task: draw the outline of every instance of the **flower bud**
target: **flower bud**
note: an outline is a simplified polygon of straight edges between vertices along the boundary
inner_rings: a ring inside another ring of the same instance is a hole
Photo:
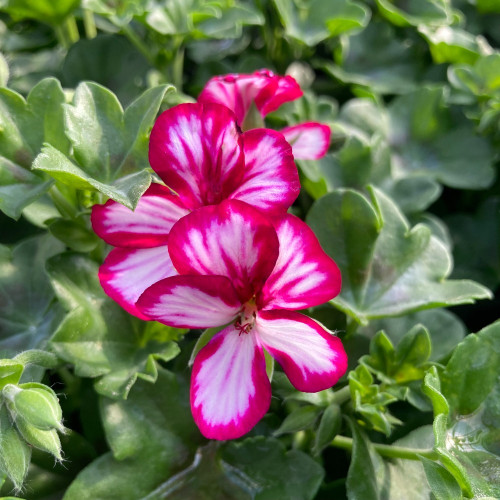
[[[47,431],[53,429],[57,429],[62,432],[65,430],[62,424],[62,412],[56,394],[48,387],[42,384],[34,383],[30,383],[17,386],[10,384],[6,385],[2,392],[7,401],[7,405],[12,416],[16,422],[21,418],[28,424],[38,429]]]
[[[61,451],[61,443],[58,435],[56,429],[48,430],[42,430],[30,424],[25,420],[21,418],[16,420],[16,425],[18,430],[27,443],[38,449],[51,453],[57,460],[62,460]]]

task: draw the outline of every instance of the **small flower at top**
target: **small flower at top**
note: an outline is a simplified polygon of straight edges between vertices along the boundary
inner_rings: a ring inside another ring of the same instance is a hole
[[[270,382],[267,376],[263,349],[267,350],[280,364],[293,385],[300,391],[316,392],[333,386],[347,369],[347,358],[340,340],[311,319],[294,311],[322,304],[336,296],[340,292],[341,278],[337,265],[322,249],[311,229],[297,217],[286,214],[271,219],[239,200],[227,200],[218,205],[200,208],[178,221],[171,230],[168,243],[169,253],[178,275],[164,279],[148,288],[139,299],[137,306],[146,316],[171,326],[193,328],[224,326],[195,357],[191,382],[191,405],[195,422],[206,437],[219,440],[237,438],[250,431],[268,410],[271,398]]]
[[[251,74],[231,74],[214,77],[208,81],[198,98],[198,102],[223,104],[231,109],[236,115],[239,124],[244,131],[251,127],[252,113],[254,106],[262,118],[285,103],[301,97],[303,93],[295,79],[290,76],[279,76],[264,68]],[[331,133],[330,129],[327,125],[315,122],[307,122],[298,125],[287,127],[280,131],[291,145],[295,159],[303,159],[314,160],[323,157],[328,150]]]
[[[135,303],[144,290],[157,281],[176,274],[166,247],[171,228],[181,217],[202,206],[216,204],[226,199],[243,200],[267,214],[285,213],[299,194],[300,185],[290,146],[280,133],[266,129],[255,129],[241,134],[234,115],[226,106],[211,103],[180,104],[160,114],[151,132],[149,158],[151,166],[166,185],[153,184],[140,199],[134,212],[111,199],[103,205],[94,205],[91,218],[93,229],[104,240],[117,248],[111,251],[99,271],[100,282],[107,294],[129,312],[143,319],[149,319],[137,310]]]

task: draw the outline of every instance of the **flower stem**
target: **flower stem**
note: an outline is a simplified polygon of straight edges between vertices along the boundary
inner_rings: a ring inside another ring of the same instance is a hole
[[[151,51],[132,29],[129,25],[125,25],[121,28],[123,33],[128,39],[143,55],[154,68],[155,62],[151,55]]]
[[[331,404],[336,404],[340,405],[347,401],[351,398],[351,394],[349,384],[344,387],[334,392],[333,395],[332,399]]]
[[[83,20],[86,37],[87,39],[91,39],[96,37],[97,33],[93,12],[87,9],[83,9]]]
[[[372,442],[373,447],[381,456],[393,458],[398,458],[412,460],[419,460],[419,455],[432,460],[438,460],[438,455],[431,449],[420,449],[373,443]],[[329,445],[346,450],[351,451],[353,446],[353,439],[345,436],[337,435]]]
[[[59,365],[59,360],[55,354],[49,352],[35,349],[22,352],[13,358],[16,361],[24,365],[33,364],[46,368],[54,368]]]
[[[70,44],[76,43],[79,39],[79,33],[75,18],[72,14],[71,16],[67,17],[63,24],[66,31],[67,32]]]
[[[346,333],[344,337],[344,340],[352,337],[356,332],[359,325],[358,321],[357,321],[353,318],[348,318],[347,320]]]
[[[182,37],[178,37],[176,41],[174,48],[175,53],[172,65],[172,82],[178,91],[182,91],[183,75],[184,53],[183,41]]]
[[[62,26],[63,25],[56,25],[54,28],[57,40],[62,47],[66,49],[69,48],[70,44],[69,40],[67,38],[65,31]]]

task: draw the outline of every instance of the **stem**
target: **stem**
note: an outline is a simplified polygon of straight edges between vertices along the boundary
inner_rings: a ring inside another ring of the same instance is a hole
[[[174,58],[172,65],[173,70],[172,72],[173,80],[172,82],[178,91],[182,91],[183,75],[184,53],[184,48],[182,45],[183,40],[182,37],[176,41],[174,48],[175,53]]]
[[[358,326],[359,328],[359,323],[353,318],[348,318],[347,323],[346,329],[346,333],[343,339],[344,340],[350,338],[354,335],[357,330]]]
[[[344,387],[334,392],[333,395],[332,399],[331,404],[336,404],[340,405],[347,401],[351,398],[351,394],[349,384]]]
[[[55,367],[59,364],[59,360],[55,354],[45,351],[35,349],[22,352],[13,358],[16,361],[24,365],[33,364],[46,368],[50,369]]]
[[[76,43],[79,39],[79,33],[75,18],[74,16],[68,16],[64,22],[64,26],[67,32],[69,38],[70,44]]]
[[[77,210],[64,195],[63,195],[55,185],[50,188],[49,193],[48,193],[54,204],[59,211],[64,215],[68,216],[73,219],[77,216],[78,212]]]
[[[65,30],[62,27],[62,25],[58,25],[54,27],[54,28],[57,40],[62,47],[66,49],[69,48],[70,44],[66,36]]]
[[[145,44],[130,27],[129,25],[126,25],[121,28],[123,33],[129,40],[143,55],[154,68],[155,62],[151,55],[150,50]]]
[[[91,39],[96,37],[97,33],[93,12],[87,9],[83,9],[83,20],[86,37],[87,39]]]
[[[419,460],[419,455],[432,460],[437,460],[439,455],[432,449],[419,449],[374,443],[372,443],[373,447],[381,456],[393,458],[398,458],[412,460]],[[337,435],[329,445],[346,450],[351,451],[353,446],[353,439],[345,436]]]

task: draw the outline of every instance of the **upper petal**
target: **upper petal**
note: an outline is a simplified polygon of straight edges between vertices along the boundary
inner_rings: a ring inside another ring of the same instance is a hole
[[[315,392],[324,390],[334,385],[347,370],[347,356],[339,338],[332,335],[326,331],[316,322],[304,315],[291,311],[260,311],[257,316],[255,329],[260,342],[279,363],[295,388],[304,392]]]
[[[295,159],[314,160],[321,158],[327,153],[330,143],[331,131],[330,127],[324,124],[311,122],[288,127],[280,131],[292,147],[293,154]]]
[[[300,182],[290,146],[280,133],[267,129],[255,129],[243,133],[243,142],[245,158],[245,168],[243,180],[238,188],[231,194],[230,198],[241,200],[263,211],[270,213],[284,213],[290,207],[297,197],[300,191]]]
[[[204,328],[222,326],[235,318],[241,308],[241,303],[229,279],[222,276],[174,276],[156,283],[143,292],[137,303],[137,308],[146,316],[167,325],[184,328]]]
[[[203,207],[180,219],[171,230],[168,246],[172,262],[180,274],[217,275],[229,277],[243,303],[260,290],[275,264],[278,254],[279,244],[275,229],[269,220],[254,208],[238,200],[227,200],[218,205]]]
[[[318,305],[332,299],[340,292],[341,284],[341,275],[336,263],[324,252],[312,230],[302,221],[296,217],[288,214],[274,222],[279,241],[279,255],[274,268],[263,288],[259,300],[259,306],[264,309],[301,309]]]
[[[268,76],[268,84],[261,89],[255,100],[257,107],[263,116],[277,109],[283,104],[294,100],[302,96],[303,93],[295,79],[289,75],[283,76],[275,75],[271,72],[267,70],[261,70],[255,73]]]
[[[155,248],[137,249],[118,248],[111,251],[100,268],[99,273],[100,282],[105,292],[128,312],[142,319],[151,319],[137,309],[136,303],[141,294],[152,284],[167,277],[177,274],[173,266],[166,246],[160,246]]]
[[[190,396],[193,417],[203,435],[208,438],[222,440],[238,438],[252,429],[268,410],[271,398],[271,388],[266,372],[264,355],[253,334],[242,334],[230,325],[213,337],[207,345],[196,356],[193,367]]]
[[[171,227],[180,218],[189,212],[178,196],[172,194],[167,187],[156,184],[152,184],[140,199],[134,211],[112,200],[108,200],[104,205],[94,205],[92,209],[91,220],[93,228],[97,235],[110,244],[119,247],[148,248],[166,244]]]
[[[234,114],[227,107],[217,104],[188,103],[176,106],[162,113],[156,121],[151,133],[149,149],[149,159],[151,166],[167,185],[177,192],[187,207],[194,208],[207,204],[218,203],[234,190],[239,184],[243,175],[244,161],[240,135]]]

